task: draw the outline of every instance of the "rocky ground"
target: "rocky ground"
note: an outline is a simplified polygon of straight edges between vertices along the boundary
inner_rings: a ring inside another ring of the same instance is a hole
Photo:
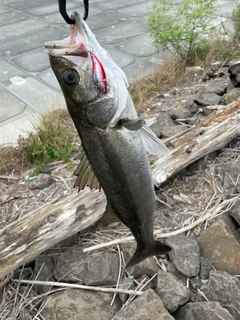
[[[116,320],[120,319],[145,320],[175,319],[179,320],[222,319],[240,319],[240,195],[240,137],[237,137],[224,148],[206,156],[184,169],[155,191],[159,198],[170,205],[169,209],[155,215],[155,228],[171,234],[165,241],[173,250],[166,256],[149,258],[128,270],[123,267],[135,250],[135,243],[125,243],[86,253],[82,249],[93,245],[128,236],[131,232],[119,223],[104,228],[100,223],[75,235],[43,253],[33,261],[5,277],[0,284],[0,319],[48,319]],[[197,123],[220,107],[240,98],[240,89],[238,83],[238,64],[228,72],[229,66],[220,69],[220,65],[216,64],[212,70],[206,71],[195,69],[187,70],[195,75],[179,86],[162,95],[154,96],[150,105],[140,112],[160,138],[167,138]],[[48,173],[39,174],[33,181],[26,179],[27,171],[21,180],[12,175],[9,179],[0,180],[1,228],[43,204],[56,202],[61,196],[77,191],[72,188],[74,182],[73,169],[67,169],[65,163],[57,163],[47,168]],[[37,284],[25,284],[23,280],[36,280]],[[88,290],[73,287],[77,285],[89,286]],[[197,223],[203,216],[208,217],[201,223]],[[16,282],[19,278],[23,283]]]

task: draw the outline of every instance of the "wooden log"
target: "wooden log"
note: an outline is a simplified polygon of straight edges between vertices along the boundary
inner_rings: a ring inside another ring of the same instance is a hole
[[[103,192],[84,190],[79,193],[75,192],[54,203],[42,206],[27,214],[9,225],[0,231],[0,279],[20,266],[35,259],[39,254],[55,245],[61,241],[82,230],[92,225],[100,219],[105,209],[106,203],[105,197]]]
[[[103,192],[85,190],[79,193],[73,193],[54,203],[49,204],[36,209],[10,224],[0,231],[0,279],[20,266],[34,259],[42,252],[79,231],[90,226],[100,219],[105,209],[106,202],[105,197]],[[224,147],[227,143],[240,134],[240,100],[237,101],[227,106],[222,107],[217,113],[210,116],[201,123],[165,141],[166,145],[172,150],[169,155],[162,157],[154,158],[154,162],[152,166],[154,181],[158,186],[167,179],[194,161],[211,152]]]
[[[214,151],[222,148],[229,142],[240,135],[240,100],[238,100],[226,106],[222,106],[217,112],[211,115],[198,124],[181,133],[167,139],[164,142],[171,151],[169,155],[158,157],[151,166],[154,184],[158,186],[167,180],[167,179],[186,167],[190,164],[204,156]]]

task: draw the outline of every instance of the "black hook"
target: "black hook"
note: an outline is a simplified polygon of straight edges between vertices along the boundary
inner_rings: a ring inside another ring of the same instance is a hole
[[[75,24],[75,20],[70,19],[66,11],[66,0],[58,0],[59,8],[59,10],[61,14],[65,21],[69,24]],[[89,0],[83,0],[84,6],[84,13],[83,20],[86,20],[88,16],[89,6]]]

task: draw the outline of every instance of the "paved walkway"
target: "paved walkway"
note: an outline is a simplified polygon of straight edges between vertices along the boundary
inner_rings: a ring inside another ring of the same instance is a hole
[[[57,82],[50,67],[47,54],[44,49],[44,42],[53,40],[62,39],[69,34],[69,29],[59,12],[57,0],[0,0],[0,145],[15,144],[20,134],[25,136],[28,131],[33,130],[33,124],[38,122],[42,114],[53,109],[66,107]],[[149,8],[151,8],[153,1],[147,0],[90,0],[90,10],[87,22],[101,44],[109,51],[113,58],[125,72],[130,82],[155,71],[166,59],[166,54],[159,53],[152,47],[148,32],[145,27],[145,23]],[[218,22],[222,20],[232,27],[229,16],[239,0],[219,0],[219,6],[214,21]],[[69,16],[74,9],[83,14],[82,0],[68,0],[66,5]],[[178,5],[183,0],[175,0],[173,4]]]

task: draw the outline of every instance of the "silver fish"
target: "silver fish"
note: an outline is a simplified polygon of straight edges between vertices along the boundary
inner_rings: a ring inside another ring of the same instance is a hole
[[[134,105],[127,89],[128,84],[125,74],[114,62],[106,50],[102,48],[89,28],[85,21],[83,21],[78,13],[74,12],[71,18],[76,21],[76,25],[71,25],[71,35],[62,41],[49,42],[45,44],[50,59],[50,63],[63,92],[69,112],[73,120],[80,137],[82,145],[81,161],[75,172],[77,179],[75,185],[82,189],[87,185],[91,188],[103,187],[107,200],[107,207],[102,221],[108,222],[120,220],[130,229],[137,243],[137,248],[135,253],[128,263],[129,267],[150,256],[167,253],[172,248],[154,239],[153,231],[153,216],[155,209],[156,198],[146,151],[155,154],[168,154],[168,149],[144,123],[144,119],[138,118]]]

